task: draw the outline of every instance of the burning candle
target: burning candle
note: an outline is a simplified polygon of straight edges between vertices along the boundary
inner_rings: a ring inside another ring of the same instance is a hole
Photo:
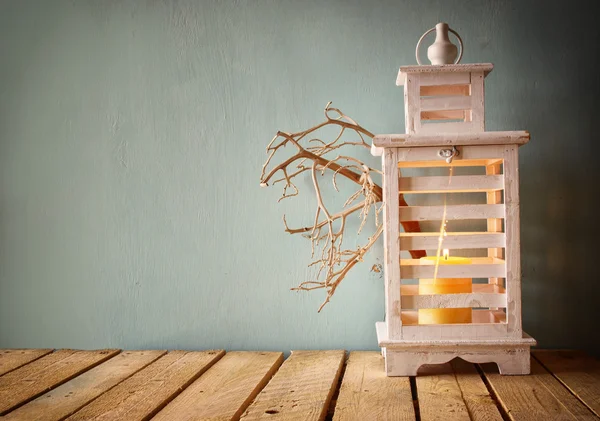
[[[433,279],[419,279],[419,295],[472,293],[472,278],[435,278]],[[446,308],[440,309],[437,308],[433,309],[418,309],[418,324],[440,324],[463,323],[471,323],[472,319],[472,308]],[[466,265],[472,263],[471,259],[463,257],[450,257],[448,249],[444,249],[442,258],[434,256],[421,258],[421,263],[425,265]]]

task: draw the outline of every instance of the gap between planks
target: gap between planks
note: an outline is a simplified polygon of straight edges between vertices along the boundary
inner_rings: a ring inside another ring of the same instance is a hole
[[[270,420],[289,421],[293,420],[314,421],[323,421],[327,414],[332,397],[338,384],[338,380],[345,360],[345,351],[340,349],[335,351],[294,351],[252,403],[241,419],[245,421],[258,420]]]
[[[54,349],[6,349],[0,351],[0,376],[10,372],[24,365],[34,361],[52,352]]]
[[[596,359],[591,357],[580,351],[564,350],[534,350],[531,355],[550,373],[562,384],[591,411],[596,415],[600,417],[600,362]]]
[[[171,351],[125,380],[99,397],[67,419],[67,421],[92,421],[125,419],[129,421],[140,421],[149,419],[159,411],[219,360],[226,353],[222,350],[208,350],[206,351]]]
[[[4,415],[11,411],[36,398],[45,392],[57,387],[118,354],[120,350],[83,351],[63,349],[46,355],[34,361],[8,373],[0,377],[0,415]]]
[[[89,370],[75,378],[59,386],[11,412],[1,419],[8,421],[27,421],[31,420],[42,421],[60,421],[77,411],[113,387],[155,361],[167,352],[165,351],[124,351],[101,364]]]

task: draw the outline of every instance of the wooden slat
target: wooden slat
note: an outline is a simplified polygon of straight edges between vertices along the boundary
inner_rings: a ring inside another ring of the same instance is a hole
[[[454,133],[469,133],[474,131],[473,122],[467,121],[462,122],[444,122],[425,124],[422,125],[418,133],[425,134],[433,134],[441,132]]]
[[[416,146],[450,146],[454,145],[459,146],[494,145],[517,144],[520,145],[527,143],[530,138],[530,134],[526,131],[488,131],[490,132],[470,133],[449,133],[445,132],[430,134],[382,134],[376,135],[373,139],[373,145],[380,147],[393,147],[404,148]]]
[[[450,339],[457,340],[468,337],[475,341],[495,339],[506,337],[507,331],[507,325],[504,323],[493,323],[489,322],[485,323],[459,324],[437,325],[418,325],[417,323],[411,324],[409,320],[405,320],[402,334],[404,340],[410,341],[433,340],[439,340]],[[409,311],[403,311],[403,315],[411,312]]]
[[[384,272],[385,308],[387,324],[388,336],[394,338],[400,338],[402,324],[400,302],[400,268],[398,264],[398,259],[400,255],[399,240],[399,219],[398,214],[399,206],[398,185],[399,171],[396,164],[398,160],[398,150],[394,148],[387,148],[382,157],[383,179],[383,228]]]
[[[419,374],[416,378],[416,383],[421,421],[432,421],[436,420],[453,421],[470,421],[471,419],[466,405],[462,397],[462,393],[452,369],[450,365],[446,364],[422,366],[419,370]]]
[[[461,390],[463,400],[473,421],[502,421],[502,416],[495,402],[489,393],[479,373],[473,364],[467,362],[461,359],[455,359],[450,363],[455,373],[458,384]]]
[[[447,85],[425,86],[421,86],[420,91],[420,96],[427,96],[450,95],[462,95],[466,96],[470,95],[470,85],[466,84],[462,85]]]
[[[188,387],[151,420],[156,421],[165,421],[220,420],[237,420],[243,412],[266,384],[283,361],[283,354],[278,352],[244,352],[240,351],[228,353],[198,379]]]
[[[420,77],[420,86],[443,85],[447,85],[466,84],[470,83],[470,73],[466,72],[456,72],[454,73],[446,73],[442,74],[438,73],[409,73],[407,77],[416,76]]]
[[[67,419],[67,421],[141,421],[146,420],[156,413],[223,356],[225,352],[221,350],[195,352],[179,351],[172,351],[121,383],[95,400]]]
[[[401,161],[397,164],[399,168],[437,168],[441,167],[445,168],[452,167],[476,167],[480,166],[484,167],[488,165],[493,164],[499,160],[493,159],[473,159],[465,160],[455,159],[449,164],[440,158],[438,161],[433,161],[429,160],[425,161],[419,160],[405,161]],[[385,147],[380,149],[385,150]]]
[[[52,352],[52,349],[4,349],[0,351],[0,376],[3,375]]]
[[[0,377],[0,415],[4,415],[11,410],[37,397],[43,393],[69,380],[119,353],[119,350],[82,351],[69,350],[60,350],[43,357]]]
[[[496,218],[504,218],[504,207],[500,204],[476,204],[474,205],[450,205],[446,206],[446,212],[445,216],[447,220],[481,219]],[[407,206],[399,208],[400,221],[417,221],[442,220],[444,213],[444,206]],[[493,256],[497,258],[502,256]]]
[[[486,278],[495,277],[502,278],[506,276],[506,268],[502,260],[496,259],[493,264],[489,258],[472,258],[472,265],[439,265],[437,274],[438,278]],[[410,279],[433,278],[435,270],[435,265],[424,265],[420,260],[412,259],[401,259],[400,275],[402,279]]]
[[[600,417],[600,361],[589,356],[582,352],[562,350],[561,351],[541,350],[537,350],[533,352],[534,357],[538,360],[561,382],[591,410]]]
[[[461,345],[503,345],[522,348],[536,345],[535,340],[527,335],[520,339],[506,338],[506,323],[479,323],[480,316],[486,315],[478,313],[486,313],[489,321],[493,316],[489,310],[473,310],[473,317],[474,323],[468,324],[433,325],[403,325],[403,338],[398,340],[389,339],[386,335],[385,322],[376,322],[376,327],[379,346],[391,349],[399,346],[403,349],[412,348],[421,348],[425,345],[448,346],[454,348]],[[417,311],[410,311],[406,310],[402,313],[413,313],[407,322],[417,322]]]
[[[487,284],[473,284],[473,293],[442,294],[430,295],[418,295],[418,285],[402,285],[401,290],[402,304],[402,308],[412,309],[435,308],[455,308],[478,307],[506,307],[506,295],[503,289],[495,285]]]
[[[471,108],[471,96],[435,96],[433,97],[429,97],[421,98],[421,111],[430,111],[453,110],[465,110]]]
[[[501,376],[495,364],[482,364],[486,378],[496,397],[510,420],[517,421],[562,420],[597,420],[590,410],[586,407],[532,357],[531,362],[531,374],[524,376]]]
[[[398,147],[398,155],[399,167],[432,167],[441,166],[445,167],[452,166],[484,166],[499,162],[504,158],[504,146],[500,145],[486,145],[484,146],[458,146],[459,151],[459,155],[455,157],[450,165],[444,159],[439,156],[440,147],[436,146],[432,147]]]
[[[437,121],[441,122],[444,120],[464,120],[465,111],[459,110],[440,110],[438,111],[422,111],[420,117],[422,121]]]
[[[325,419],[332,396],[338,384],[338,380],[345,357],[345,350],[337,351],[294,351],[273,378],[259,395],[243,416],[241,420],[288,420],[321,421]]]
[[[502,176],[498,175],[471,175],[469,176],[454,176],[450,178],[446,176],[416,177],[401,177],[399,183],[399,189],[400,193],[439,193],[446,192],[450,193],[455,192],[484,192],[500,190],[504,189],[504,181]]]
[[[166,351],[127,351],[120,354],[103,363],[30,402],[11,412],[2,419],[8,421],[59,421],[70,415],[109,389],[163,355]]]
[[[415,421],[415,414],[411,394],[411,388],[409,378],[405,377],[387,377],[384,368],[384,360],[379,352],[355,352],[350,353],[336,405],[333,420],[338,421],[386,421],[390,420],[401,421]]]
[[[456,249],[471,249],[497,247],[505,247],[505,237],[503,233],[475,232],[452,232],[443,237],[443,248],[451,250]],[[437,250],[440,234],[435,232],[431,233],[400,233],[400,250]]]

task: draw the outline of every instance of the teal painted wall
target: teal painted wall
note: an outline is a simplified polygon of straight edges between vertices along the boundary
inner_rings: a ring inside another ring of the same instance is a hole
[[[533,140],[521,150],[524,327],[545,347],[574,347],[600,354],[593,332],[598,332],[600,279],[596,270],[598,172],[595,121],[600,107],[597,40],[600,36],[592,14],[574,3],[524,1],[91,1],[1,0],[0,9],[0,347],[297,349],[301,348],[376,349],[374,322],[383,318],[382,275],[369,270],[382,259],[380,245],[354,270],[322,313],[316,314],[323,293],[294,293],[288,289],[308,277],[309,248],[305,240],[282,233],[281,213],[298,224],[311,221],[314,202],[309,195],[295,203],[276,205],[279,189],[259,189],[258,180],[266,145],[277,129],[293,131],[321,122],[323,106],[330,100],[375,133],[404,132],[402,90],[394,85],[398,66],[414,63],[414,45],[423,31],[444,19],[464,37],[466,48],[463,62],[493,62],[496,68],[487,80],[487,125],[490,130],[527,129]]]

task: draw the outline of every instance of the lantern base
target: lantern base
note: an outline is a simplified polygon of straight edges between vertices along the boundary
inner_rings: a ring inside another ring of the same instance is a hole
[[[464,339],[432,340],[388,340],[385,321],[376,323],[379,346],[382,348],[382,354],[385,359],[385,369],[387,376],[416,376],[420,366],[427,364],[440,364],[448,362],[457,357],[472,363],[497,363],[501,375],[526,375],[530,373],[530,347],[536,345],[536,341],[524,332],[522,338]]]

